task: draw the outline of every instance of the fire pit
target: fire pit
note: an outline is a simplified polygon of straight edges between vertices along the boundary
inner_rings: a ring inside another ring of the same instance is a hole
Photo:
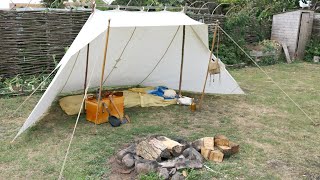
[[[188,175],[180,172],[184,169],[201,169],[205,160],[217,162],[222,162],[224,158],[239,152],[239,145],[228,140],[228,138],[222,135],[217,135],[213,137],[205,137],[192,142],[188,142],[181,140],[173,140],[164,136],[153,136],[131,144],[126,148],[119,151],[116,155],[116,162],[125,170],[122,172],[129,173],[134,171],[138,174],[145,174],[151,172],[156,172],[161,178],[174,180],[183,179]]]

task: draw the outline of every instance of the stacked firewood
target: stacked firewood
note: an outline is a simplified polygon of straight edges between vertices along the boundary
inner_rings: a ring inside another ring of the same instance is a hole
[[[184,179],[187,175],[185,171],[181,173],[183,169],[201,169],[203,166],[204,159],[217,162],[222,162],[223,158],[239,152],[239,145],[236,144],[230,141],[223,135],[218,135],[214,137],[207,137],[199,139],[191,143],[181,140],[173,140],[164,136],[156,136],[145,139],[133,144],[117,153],[116,158],[119,164],[121,164],[126,170],[125,172],[137,171],[135,172],[139,174],[153,172],[157,172],[162,179]]]

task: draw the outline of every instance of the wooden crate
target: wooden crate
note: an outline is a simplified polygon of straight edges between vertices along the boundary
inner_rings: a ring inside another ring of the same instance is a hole
[[[109,98],[108,97],[104,97],[100,102],[100,106],[97,119],[96,118],[97,107],[98,103],[96,98],[90,98],[86,99],[85,103],[86,111],[86,119],[91,122],[98,124],[100,124],[108,122],[109,113],[108,112],[105,107],[109,107],[108,108],[111,114],[111,116],[114,116],[120,119],[121,118],[124,116],[124,99],[123,95],[112,95],[112,98],[116,107],[117,107],[120,113],[120,117],[119,115],[114,107],[111,103]]]

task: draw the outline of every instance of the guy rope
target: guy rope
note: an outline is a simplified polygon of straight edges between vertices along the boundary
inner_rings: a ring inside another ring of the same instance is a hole
[[[218,25],[219,29],[221,29],[222,32],[238,47],[253,63],[269,78],[278,88],[279,89],[284,93],[297,108],[311,121],[314,126],[319,126],[319,123],[314,120],[302,109],[300,105],[291,98],[283,89],[280,85],[278,85],[268,73],[260,67],[256,61],[242,48],[229,34],[222,28]]]

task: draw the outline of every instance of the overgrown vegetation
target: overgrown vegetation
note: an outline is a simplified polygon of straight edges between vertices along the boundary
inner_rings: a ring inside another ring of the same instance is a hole
[[[307,46],[306,50],[305,59],[307,61],[312,62],[314,56],[320,56],[320,40],[318,39],[311,39],[311,40]]]
[[[33,91],[40,85],[38,91],[42,91],[45,90],[50,83],[52,79],[53,78],[50,78],[46,79],[48,75],[39,74],[41,75],[36,75],[26,76],[18,75],[12,78],[1,78],[0,76],[0,95],[4,95],[27,94],[31,93]]]
[[[249,44],[257,44],[262,41],[266,39],[270,39],[272,20],[272,15],[283,12],[285,10],[295,9],[297,6],[297,1],[293,0],[274,0],[270,2],[270,0],[225,0],[221,2],[227,2],[233,4],[233,8],[226,18],[226,22],[224,23],[223,27],[235,40],[239,45],[245,48]],[[223,37],[221,44],[221,49],[220,53],[221,57],[226,64],[233,64],[244,63],[248,64],[252,63],[227,37]],[[244,49],[247,51],[249,49]]]

